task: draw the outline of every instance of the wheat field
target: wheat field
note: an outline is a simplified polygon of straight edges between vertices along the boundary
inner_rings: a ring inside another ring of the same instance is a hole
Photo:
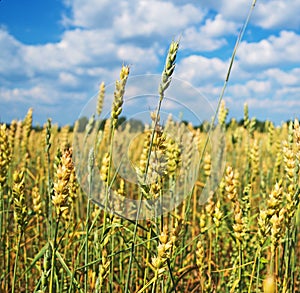
[[[270,120],[260,123],[248,115],[248,107],[245,103],[243,121],[227,120],[228,110],[224,101],[219,109],[217,123],[198,127],[169,119],[164,128],[159,125],[159,109],[173,74],[178,44],[174,41],[170,47],[159,91],[160,96],[156,113],[151,113],[153,124],[141,130],[141,136],[133,142],[128,155],[136,167],[138,182],[132,183],[119,176],[117,167],[113,163],[113,156],[117,151],[116,139],[121,142],[131,135],[130,123],[123,127],[119,124],[129,67],[123,66],[116,84],[111,116],[101,127],[96,123],[87,123],[81,131],[78,124],[59,127],[49,119],[41,129],[32,126],[33,110],[29,110],[23,121],[13,121],[9,124],[0,125],[0,292],[266,292],[300,292],[300,244],[299,233],[300,213],[299,206],[300,128],[298,119],[276,126]],[[138,219],[139,205],[132,219],[123,216],[125,208],[121,199],[117,205],[109,198],[113,193],[123,200],[136,199],[138,203],[143,199],[159,203],[165,196],[172,200],[178,186],[184,188],[191,173],[198,174],[192,189],[187,188],[184,200],[174,208],[158,216],[153,215],[143,219]],[[87,168],[79,171],[74,159],[82,150],[78,144],[81,140],[86,143],[91,135],[91,124],[96,132],[97,139],[92,149],[83,154]],[[217,153],[213,153],[207,139],[218,129]],[[105,94],[105,85],[101,84],[96,112],[100,114]],[[166,129],[173,124],[178,130],[178,142],[169,138]],[[97,203],[91,182],[97,182],[102,204]],[[222,172],[216,185],[212,184],[217,166],[222,166]],[[197,171],[193,164],[193,146],[199,154]],[[187,140],[192,148],[184,148],[180,142]],[[207,192],[207,198],[203,199],[204,188]],[[184,126],[190,129],[187,136]],[[84,190],[83,183],[89,187]]]

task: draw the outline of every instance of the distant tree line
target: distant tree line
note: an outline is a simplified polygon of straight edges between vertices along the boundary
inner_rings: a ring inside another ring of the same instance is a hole
[[[118,120],[117,128],[120,127],[123,129],[129,122],[131,128],[142,132],[145,126],[144,123],[140,120],[135,119],[131,119],[127,120],[125,116],[121,116]],[[255,126],[255,130],[256,130],[262,133],[267,131],[269,121],[256,120]],[[89,121],[89,118],[85,116],[78,118],[78,132],[84,132]],[[200,125],[194,126],[194,129],[199,129],[204,132],[209,131],[211,124],[209,121],[203,121]],[[231,119],[226,125],[227,129],[233,122],[238,126],[244,126],[244,119],[237,121],[235,119]],[[100,120],[99,130],[103,130],[107,119]],[[37,132],[42,131],[43,127],[39,125],[35,125],[31,127]],[[189,121],[185,120],[180,121],[186,125],[189,125]],[[70,125],[70,132],[72,132],[74,128],[74,125]],[[10,127],[10,123],[7,123],[7,126]],[[288,123],[292,120],[288,120],[286,122]],[[59,126],[58,131],[62,128]]]

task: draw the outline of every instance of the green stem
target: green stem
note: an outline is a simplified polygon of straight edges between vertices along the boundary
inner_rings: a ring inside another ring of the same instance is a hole
[[[155,117],[154,126],[152,130],[148,155],[145,170],[143,181],[143,185],[146,185],[147,181],[147,176],[149,168],[150,160],[152,149],[154,142],[154,138],[159,119],[159,115],[161,108],[162,103],[166,89],[168,88],[171,81],[171,76],[174,70],[175,66],[175,61],[178,48],[178,42],[173,42],[170,46],[168,55],[166,60],[166,64],[163,73],[161,81],[159,87],[159,95],[160,95]],[[127,274],[125,289],[125,293],[129,292],[128,291],[131,272],[131,268],[134,255],[136,238],[138,223],[143,197],[143,193],[140,193],[138,207],[135,221],[133,238],[130,253],[129,266]],[[156,280],[155,283],[156,285]]]
[[[258,256],[260,253],[260,247],[258,247],[256,251],[253,265],[252,270],[252,272],[250,278],[248,290],[248,293],[251,293],[252,292],[251,289],[254,275],[255,271],[256,264],[258,257]]]
[[[28,287],[28,282],[29,278],[28,277],[27,262],[27,256],[26,245],[25,243],[24,248],[24,264],[26,273],[25,274],[25,291],[28,292],[29,292]],[[24,241],[26,244],[26,239],[25,238]]]
[[[50,166],[50,151],[51,145],[50,141],[51,135],[51,121],[52,120],[48,119],[46,138],[46,148],[47,168],[47,181],[48,195],[46,198],[46,216],[48,220],[47,225],[47,232],[48,240],[50,240],[52,235],[52,228],[53,222],[52,211],[52,207],[51,203],[52,199],[51,197],[52,191],[51,175]]]
[[[218,238],[218,232],[219,228],[217,227],[216,226],[215,233],[215,237],[214,252],[215,259],[216,263],[216,267],[221,267],[221,264],[219,262],[220,259],[218,253],[219,255],[219,249],[218,240],[219,236]]]
[[[88,246],[89,248],[88,243],[89,227],[88,223],[89,224],[90,206],[90,198],[89,196],[87,203],[87,210],[86,221],[85,242],[85,270],[84,268],[85,274],[85,293],[89,292],[88,291],[88,259],[89,255]]]
[[[290,266],[291,274],[290,291],[292,293],[295,287],[295,276],[297,268],[296,265],[296,254],[297,252],[295,248],[296,248],[298,241],[298,232],[297,225],[295,222],[295,224],[292,235],[292,239],[291,244],[292,242],[291,258]],[[299,217],[299,212],[296,211],[296,218]]]
[[[158,277],[158,272],[156,269],[155,273],[154,282],[152,286],[152,293],[154,293],[156,290],[157,283]]]
[[[176,287],[176,283],[174,278],[173,273],[171,266],[170,259],[167,259],[167,264],[170,276],[170,277],[172,284],[172,285],[174,292],[175,293],[177,292]]]
[[[111,237],[112,237],[110,245],[111,245],[111,251],[112,255],[111,258],[110,267],[107,269],[110,269],[112,273],[114,270],[114,243],[115,239],[114,239],[115,237],[114,232]],[[113,279],[114,275],[115,274],[111,273],[109,275],[109,282],[110,292],[113,292]]]
[[[113,123],[110,133],[110,143],[109,158],[109,162],[107,178],[107,182],[105,185],[105,199],[104,212],[103,223],[102,232],[101,243],[103,243],[104,239],[104,235],[106,228],[107,211],[108,205],[108,198],[111,187],[112,182],[110,182],[112,161],[113,149],[113,142],[115,130],[115,127]]]
[[[129,284],[131,272],[132,263],[134,256],[135,245],[137,230],[138,217],[140,212],[142,202],[143,194],[141,193],[138,207],[135,224],[134,229],[132,242],[130,252],[129,265],[126,278],[125,291],[123,292],[127,293],[129,288]]]
[[[259,248],[258,254],[257,261],[258,259],[257,267],[256,282],[256,291],[257,293],[261,292],[259,290],[259,283],[260,267],[260,263],[261,251]]]
[[[149,267],[150,253],[149,254],[151,247],[151,241],[150,243],[151,239],[151,226],[150,226],[148,231],[147,234],[147,241],[146,258],[146,265],[144,273],[144,286],[145,286],[147,282],[147,278],[149,269]]]
[[[130,254],[129,265],[126,281],[125,289],[125,293],[129,292],[128,291],[129,283],[131,272],[132,263],[134,255],[136,237],[137,231],[138,221],[140,213],[143,197],[143,193],[140,193],[139,202],[136,216],[134,230],[133,237]],[[146,185],[146,181],[150,162],[150,158],[153,145],[154,141],[155,130],[158,123],[159,115],[162,103],[163,97],[162,95],[159,100],[158,107],[156,112],[156,116],[153,129],[152,130],[149,149],[147,160],[144,177],[144,185]]]
[[[243,265],[242,250],[241,243],[239,240],[239,290],[241,293],[243,289],[242,286],[243,288],[242,276],[243,272],[242,269]]]
[[[54,291],[53,290],[54,272],[55,268],[55,255],[57,247],[56,248],[57,242],[57,237],[59,221],[59,217],[56,221],[56,224],[54,234],[54,239],[52,244],[52,248],[51,271],[50,278],[49,293],[56,292]]]
[[[20,231],[18,241],[16,255],[14,265],[13,279],[12,284],[12,293],[16,292],[15,291],[16,276],[17,266],[19,255],[21,240],[23,233],[24,232]]]
[[[85,293],[89,292],[88,291],[88,261],[89,257],[88,244],[89,228],[90,208],[90,204],[92,189],[93,174],[94,166],[94,150],[93,148],[89,150],[88,167],[88,175],[89,191],[87,203],[86,219],[85,228],[85,270],[84,268],[85,276],[85,283],[84,281]]]
[[[129,266],[126,279],[125,292],[126,293],[128,292],[130,276],[131,275],[131,271],[132,263],[134,255],[135,245],[137,231],[138,221],[140,213],[143,197],[143,193],[140,193],[139,200],[139,202],[136,216],[134,228],[133,237],[130,253]],[[156,116],[153,129],[151,134],[149,150],[147,160],[144,177],[144,185],[146,185],[146,181],[150,162],[151,153],[154,141],[155,130],[158,123],[160,109],[161,109],[162,102],[163,98],[161,97],[159,101],[158,107],[156,112]]]

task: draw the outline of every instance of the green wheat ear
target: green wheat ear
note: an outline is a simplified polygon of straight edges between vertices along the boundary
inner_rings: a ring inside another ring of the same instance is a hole
[[[114,99],[111,112],[112,124],[113,127],[116,127],[119,115],[121,114],[122,110],[123,101],[125,90],[126,83],[129,75],[129,67],[123,65],[120,72],[120,80],[117,80],[116,82],[114,95]]]
[[[17,224],[18,228],[22,231],[24,231],[28,222],[28,211],[25,200],[25,170],[23,169],[20,171],[15,171],[13,175],[13,191],[14,213],[14,217],[15,221]]]
[[[159,90],[160,100],[162,100],[164,96],[164,93],[169,86],[171,82],[171,77],[174,71],[176,58],[179,47],[179,42],[177,41],[173,41],[170,45],[168,53],[165,64],[164,71],[163,69],[162,75],[161,82],[159,86]]]

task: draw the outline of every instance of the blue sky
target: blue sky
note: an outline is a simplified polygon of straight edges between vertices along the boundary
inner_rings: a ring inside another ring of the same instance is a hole
[[[30,106],[34,109],[34,123],[42,124],[50,117],[59,124],[72,124],[88,101],[97,91],[101,80],[110,85],[117,77],[122,64],[130,64],[132,76],[136,75],[161,72],[168,46],[172,39],[181,38],[175,77],[188,82],[204,96],[214,107],[221,90],[237,35],[244,21],[252,1],[248,0],[214,0],[194,1],[176,0],[172,1],[158,0],[27,0],[1,0],[0,5],[0,121],[9,122],[13,119],[22,119]],[[243,118],[243,104],[248,102],[250,115],[262,120],[269,119],[277,123],[298,117],[300,108],[300,20],[298,16],[300,9],[300,0],[258,0],[250,23],[239,49],[225,97],[226,104],[230,112],[230,117]],[[189,105],[197,105],[192,109],[201,111],[200,101],[194,101]]]

